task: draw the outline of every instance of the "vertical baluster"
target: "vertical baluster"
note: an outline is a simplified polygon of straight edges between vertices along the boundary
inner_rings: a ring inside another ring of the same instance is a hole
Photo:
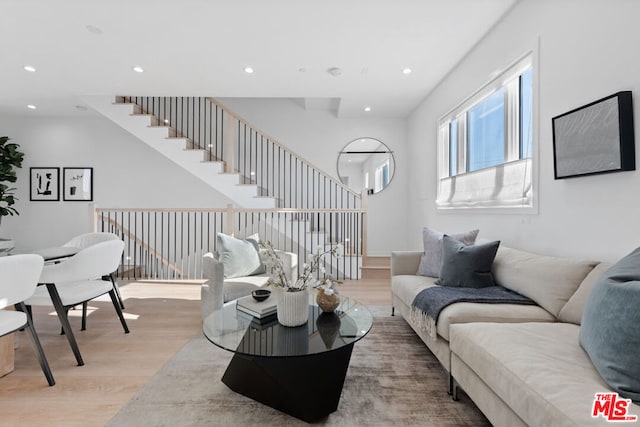
[[[242,161],[243,165],[241,173],[243,178],[243,183],[247,184],[247,174],[248,176],[247,167],[247,127],[245,123],[243,126],[243,144]]]
[[[169,221],[171,218],[168,211],[166,215],[167,219],[167,230],[165,235],[164,229],[165,217],[165,213],[161,211],[160,215],[161,225],[160,230],[163,230],[160,232],[161,240],[161,251],[160,253],[162,257],[161,259],[168,259],[169,238],[170,226]],[[159,267],[161,270],[160,277],[164,279],[168,279],[165,273],[165,269],[164,262],[161,262]],[[167,251],[165,252],[165,245],[164,247],[165,236],[166,236],[167,246]],[[165,256],[165,253],[168,254]]]
[[[138,243],[139,238],[138,237],[139,220],[138,209],[133,212],[133,222],[134,220],[133,229],[133,234],[131,238],[133,242],[133,251],[134,249],[133,259],[134,265],[142,263],[141,259],[142,245]],[[134,275],[137,279],[141,278],[139,273],[134,268]]]
[[[190,108],[189,103],[190,97],[186,97],[186,138],[188,139],[193,137],[193,135],[190,135],[190,131],[189,133],[191,121],[190,120]]]
[[[225,160],[224,155],[224,143],[225,139],[224,128],[225,130],[224,123],[224,117],[222,111],[220,114],[221,123],[220,126],[220,130],[221,136],[219,141],[220,151],[220,157],[219,159],[223,161]],[[216,136],[217,138],[218,130],[218,107],[216,104]]]
[[[248,172],[249,182],[251,184],[253,184],[252,172],[254,172],[253,165],[253,132],[250,128],[249,133],[249,168]],[[246,132],[246,125],[245,127],[245,134]],[[245,158],[246,156],[246,151],[245,153]]]
[[[262,170],[263,174],[261,179],[262,181],[262,185],[264,188],[263,196],[270,196],[272,195],[270,191],[269,184],[269,159],[268,140],[264,140],[264,136],[261,136],[261,155],[264,156],[264,160]],[[278,204],[276,202],[275,207],[278,207]]]
[[[208,100],[205,97],[203,100],[204,109],[203,116],[203,135],[202,148],[210,152],[210,131],[209,134],[209,138],[207,135],[207,131],[211,129],[211,125],[209,118],[210,120],[210,112],[207,116],[207,107],[209,104]],[[210,156],[208,156],[208,160],[212,160]],[[211,108],[208,109],[211,111]]]

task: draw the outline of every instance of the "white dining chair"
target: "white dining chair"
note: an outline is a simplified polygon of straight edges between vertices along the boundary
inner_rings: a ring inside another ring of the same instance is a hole
[[[91,233],[86,233],[76,236],[63,245],[63,247],[73,247],[83,249],[104,241],[115,240],[121,240],[116,234],[108,232],[89,232]],[[121,309],[125,309],[123,301],[116,278],[117,270],[107,275],[103,276],[103,280],[107,280],[111,281],[119,301]],[[86,304],[83,308],[83,313],[86,313]]]
[[[69,247],[76,247],[82,249],[86,248],[95,244],[100,243],[104,241],[115,240],[119,240],[119,238],[116,234],[108,232],[91,232],[89,233],[85,233],[74,237],[62,246]]]
[[[56,384],[54,380],[45,355],[34,327],[30,313],[26,309],[24,301],[34,294],[44,263],[43,259],[40,255],[27,254],[4,257],[0,257],[0,337],[22,329],[28,329],[32,344],[42,370],[50,386]],[[9,311],[3,309],[13,304],[17,311]]]
[[[110,240],[93,245],[81,250],[77,254],[58,264],[49,264],[44,266],[39,282],[47,285],[38,287],[34,295],[25,301],[26,306],[49,306],[53,305],[79,365],[84,364],[68,320],[68,312],[71,307],[81,304],[108,293],[118,316],[125,333],[130,333],[122,312],[112,283],[100,278],[117,270],[125,244],[120,240]],[[83,315],[83,330],[86,325],[86,311]]]

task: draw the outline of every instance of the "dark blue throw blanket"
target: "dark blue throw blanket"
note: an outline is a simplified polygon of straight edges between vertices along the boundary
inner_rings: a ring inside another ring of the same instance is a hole
[[[531,299],[500,286],[493,286],[481,288],[450,287],[440,286],[435,286],[423,290],[417,295],[412,303],[412,308],[417,309],[425,313],[436,322],[441,311],[446,307],[454,303],[459,302],[490,303],[503,303],[529,305],[537,304]]]

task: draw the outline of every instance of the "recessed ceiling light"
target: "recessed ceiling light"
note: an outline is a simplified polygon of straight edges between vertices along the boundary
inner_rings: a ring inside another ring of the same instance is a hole
[[[402,73],[406,75],[406,74],[410,74],[412,71],[412,69],[410,68],[404,68],[402,71]]]
[[[364,108],[365,113],[366,112],[370,112],[371,111],[371,107],[368,106]]]
[[[138,73],[143,73],[144,71],[144,69],[142,67],[138,66],[134,66],[133,68],[133,72],[134,71]]]
[[[30,104],[26,106],[28,107],[27,108],[34,110],[37,108],[35,105]]]
[[[327,69],[327,71],[331,76],[336,77],[340,76],[342,73],[342,69],[341,69],[338,67],[334,67]]]
[[[85,28],[90,32],[94,34],[99,35],[103,34],[103,32],[99,27],[92,25],[86,25]]]
[[[25,68],[23,69],[29,72],[34,72],[36,71],[35,67],[28,65],[26,65],[22,68]]]
[[[246,73],[250,74],[254,73],[254,69],[251,67],[245,67],[244,70]]]

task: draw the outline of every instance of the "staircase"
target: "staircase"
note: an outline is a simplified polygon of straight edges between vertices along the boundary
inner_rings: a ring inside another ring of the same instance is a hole
[[[364,241],[365,214],[363,198],[344,185],[213,99],[204,97],[119,97],[91,96],[84,99],[87,104],[234,202],[218,214],[225,217],[225,232],[243,237],[258,232],[262,238],[277,237],[281,249],[295,251],[303,260],[311,248],[340,245],[350,252],[339,264],[329,263],[328,273],[343,277],[358,278],[366,245]],[[126,235],[137,252],[149,255],[162,268],[153,268],[162,275],[186,278],[199,276],[198,267],[202,250],[190,248],[184,256],[146,241],[145,236]],[[103,226],[131,234],[135,228],[125,222],[123,212],[114,213],[117,224],[109,217],[103,220]],[[204,233],[197,238],[203,242],[209,237]]]
[[[193,138],[185,136],[183,132],[170,125],[170,121],[161,118],[147,112],[140,106],[126,101],[124,97],[117,97],[115,103],[113,97],[86,97],[85,102],[93,108],[120,126],[157,151],[209,185],[241,207],[267,209],[276,207],[275,198],[261,196],[257,185],[249,182],[238,172],[225,170],[225,163],[211,155],[211,152],[195,143]]]
[[[355,209],[361,206],[360,196],[326,173],[211,98],[201,97],[116,97],[92,96],[84,99],[87,104],[227,197],[240,207],[261,209],[280,208],[307,209]]]

